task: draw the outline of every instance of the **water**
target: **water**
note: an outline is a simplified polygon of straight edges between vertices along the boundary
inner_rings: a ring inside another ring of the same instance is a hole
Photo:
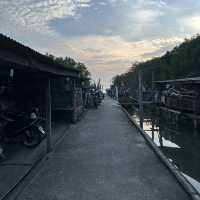
[[[180,171],[196,189],[200,192],[200,133],[200,129],[194,129],[192,120],[186,117],[182,117],[179,121],[171,116],[169,118],[169,114],[165,112],[167,111],[162,111],[152,107],[144,109],[144,121],[143,126],[145,131],[151,138],[154,142],[161,150],[165,155],[173,164],[177,166]],[[136,109],[132,109],[128,111],[132,114],[135,121],[139,124],[139,118],[138,113]]]

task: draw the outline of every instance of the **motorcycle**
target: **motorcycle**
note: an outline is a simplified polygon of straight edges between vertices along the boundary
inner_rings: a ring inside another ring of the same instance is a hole
[[[20,114],[9,112],[11,113],[0,114],[1,127],[2,133],[1,139],[3,142],[14,141],[18,141],[20,142],[27,147],[34,147],[38,145],[46,135],[46,133],[42,126],[40,125],[42,120],[37,117],[36,112],[31,112],[29,116],[25,116],[27,115],[20,113]]]

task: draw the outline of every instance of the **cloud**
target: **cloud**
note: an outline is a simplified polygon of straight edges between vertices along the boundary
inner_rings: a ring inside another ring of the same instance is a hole
[[[105,0],[103,1],[93,0],[90,7],[82,10],[79,18],[67,17],[68,18],[57,19],[51,20],[50,24],[51,28],[56,30],[60,34],[64,36],[70,37],[91,36],[97,35],[102,36],[117,36],[119,35],[125,39],[132,41],[142,37],[149,37],[149,34],[154,34],[156,31],[155,27],[158,23],[160,17],[164,14],[165,4],[163,1],[155,0]]]
[[[78,56],[79,60],[87,64],[94,77],[100,77],[104,79],[104,83],[107,87],[110,79],[117,73],[121,73],[127,71],[131,64],[137,61],[144,61],[149,59],[155,56],[159,56],[168,50],[170,50],[176,45],[182,43],[183,39],[178,37],[160,38],[153,40],[142,40],[135,42],[130,42],[125,40],[119,36],[85,36],[83,37],[75,38],[73,39],[71,38],[66,41],[65,40],[65,44],[70,51],[70,54]]]
[[[138,24],[142,24],[151,23],[155,21],[162,13],[162,12],[158,10],[148,9],[139,9],[141,10],[137,10],[134,14],[134,18]]]
[[[76,15],[79,9],[85,7],[89,6],[90,0],[8,0],[0,0],[0,16],[1,22],[0,27],[0,31],[4,32],[5,31],[9,32],[16,30],[18,31],[25,30],[37,32],[45,32],[52,33],[52,30],[49,29],[48,22],[53,19],[58,18],[62,18],[66,16],[72,16]]]
[[[131,7],[131,11],[127,14],[129,15],[128,23],[127,27],[129,27],[129,35],[126,35],[126,38],[130,40],[134,40],[139,38],[140,37],[148,37],[155,34],[155,27],[159,26],[160,20],[160,19],[165,13],[166,5],[163,1],[157,0],[136,0],[135,5],[134,3]]]
[[[189,32],[194,34],[195,33],[200,33],[200,16],[199,14],[195,14],[193,15],[184,17],[179,20],[179,22],[181,29],[182,32]]]
[[[48,52],[58,56],[69,56],[79,61],[86,63],[95,79],[99,77],[105,80],[104,83],[108,86],[110,78],[118,73],[125,72],[131,65],[134,61],[143,61],[162,54],[181,42],[187,32],[196,32],[200,29],[199,23],[200,15],[190,15],[193,11],[176,15],[182,11],[179,7],[183,4],[188,6],[188,1],[194,2],[194,0],[183,0],[185,3],[180,4],[172,0],[0,0],[0,31],[43,53]],[[178,22],[184,29],[184,34],[179,34],[181,37],[177,37],[180,32],[176,18],[188,14],[188,17],[183,17]],[[196,4],[191,7],[196,7],[198,13],[199,8]],[[185,7],[184,12],[187,12]]]

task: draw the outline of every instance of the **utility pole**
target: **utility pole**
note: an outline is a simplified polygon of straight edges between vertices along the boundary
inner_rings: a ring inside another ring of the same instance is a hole
[[[139,85],[138,89],[139,99],[138,97],[139,103],[139,112],[140,122],[140,126],[143,130],[143,123],[144,119],[143,112],[143,90],[142,75],[142,71],[139,71],[138,74],[138,87]]]

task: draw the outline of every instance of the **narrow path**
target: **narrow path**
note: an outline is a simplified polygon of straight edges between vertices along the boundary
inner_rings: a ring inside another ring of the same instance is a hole
[[[99,109],[89,111],[84,119],[80,122],[72,127],[62,142],[52,154],[49,159],[23,191],[17,200],[110,200],[184,200],[189,198],[175,179],[164,165],[160,161],[147,144],[144,139],[137,130],[129,122],[127,118],[118,105],[110,99],[106,99]]]

